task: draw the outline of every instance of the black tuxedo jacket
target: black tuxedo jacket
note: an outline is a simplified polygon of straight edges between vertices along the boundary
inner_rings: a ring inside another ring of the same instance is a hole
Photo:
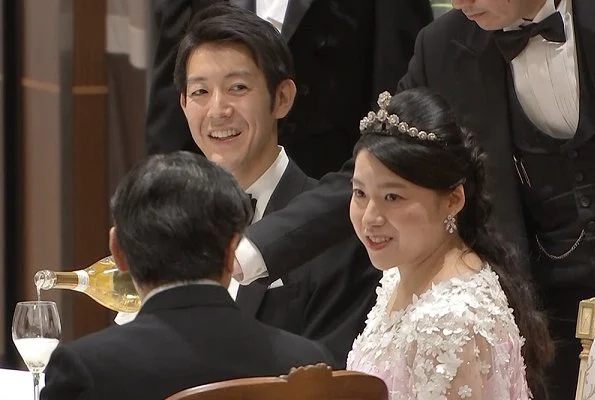
[[[114,326],[57,348],[50,359],[45,376],[46,385],[41,394],[43,400],[91,399],[95,400],[162,399],[181,390],[198,385],[235,378],[286,374],[293,366],[332,361],[322,346],[308,340],[265,325],[239,311],[224,287],[210,285],[191,285],[171,289],[157,294],[145,303],[135,320],[123,326]]]
[[[292,112],[281,122],[279,140],[293,160],[310,176],[319,177],[327,172],[337,170],[351,155],[352,147],[358,136],[358,121],[375,102],[379,91],[389,88],[394,90],[398,81],[405,73],[412,53],[416,35],[433,18],[429,0],[289,0],[282,31],[293,55],[298,93]],[[227,1],[254,11],[256,0],[159,0],[155,9],[157,19],[156,50],[151,78],[147,119],[146,143],[149,154],[183,149],[198,151],[191,137],[172,79],[178,43],[192,14],[213,3]]]
[[[352,231],[350,235],[294,271],[280,276],[285,285],[267,290],[268,279],[257,281],[246,287],[240,287],[236,301],[239,307],[265,323],[320,342],[327,347],[337,362],[335,368],[344,368],[348,353],[356,336],[363,330],[366,316],[376,301],[375,288],[378,284],[382,273],[371,266],[366,250]],[[294,162],[290,161],[282,177],[272,195],[265,211],[265,215],[283,208],[295,197],[301,193],[316,186],[316,181],[307,177]]]
[[[527,251],[527,239],[515,170],[512,160],[512,144],[508,103],[506,73],[507,67],[492,38],[492,33],[483,30],[457,10],[452,10],[423,29],[418,36],[414,53],[407,73],[399,83],[399,90],[422,86],[429,87],[447,98],[456,109],[468,127],[474,131],[480,143],[488,154],[487,169],[488,183],[493,199],[495,221],[509,240],[517,242],[523,251]],[[272,214],[264,220],[249,227],[248,236],[261,251],[272,279],[302,264],[309,258],[350,234],[352,230],[346,210],[351,193],[350,179],[353,173],[353,158],[345,164],[340,172],[328,174],[322,178],[317,188],[300,196],[281,212]],[[591,83],[595,85],[595,25],[592,20],[595,13],[595,2],[591,0],[573,0],[575,32],[579,43],[585,54],[586,66],[580,65],[578,69],[589,72]]]

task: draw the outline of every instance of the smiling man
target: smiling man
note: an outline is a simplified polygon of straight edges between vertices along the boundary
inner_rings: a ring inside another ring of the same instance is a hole
[[[226,168],[252,197],[255,210],[253,223],[270,212],[281,209],[299,194],[315,186],[317,182],[305,175],[278,144],[278,121],[286,116],[291,109],[296,94],[291,53],[278,30],[255,14],[242,8],[218,3],[195,16],[180,44],[173,78],[180,93],[180,103],[188,122],[193,139],[208,159]],[[271,281],[265,278],[239,288],[236,282],[230,286],[230,292],[241,309],[265,323],[322,342],[338,361],[336,367],[344,367],[353,340],[363,328],[366,316],[375,301],[380,273],[372,268],[365,250],[352,231],[339,242],[296,270]],[[253,248],[243,241],[237,251],[249,255]]]

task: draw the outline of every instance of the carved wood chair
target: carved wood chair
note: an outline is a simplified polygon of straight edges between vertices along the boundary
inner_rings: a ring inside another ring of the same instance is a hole
[[[595,336],[595,298],[590,299],[582,300],[579,305],[576,332],[576,338],[581,340],[582,350],[579,356],[580,361],[580,365],[578,373],[578,380],[575,400],[595,400],[595,349],[591,349]]]
[[[328,366],[324,364],[318,364],[292,369],[287,376],[275,377],[245,378],[207,384],[184,390],[169,397],[165,400],[224,400],[228,399],[241,400],[388,400],[388,391],[386,385],[380,378],[355,371],[334,371]]]

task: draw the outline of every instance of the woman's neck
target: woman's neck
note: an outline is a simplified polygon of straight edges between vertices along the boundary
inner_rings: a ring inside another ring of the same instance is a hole
[[[467,247],[457,235],[444,241],[439,247],[421,262],[404,266],[399,266],[400,278],[399,284],[395,288],[393,295],[389,304],[389,311],[397,310],[407,307],[411,302],[413,295],[419,296],[428,290],[432,284],[458,276],[478,272],[481,268],[482,262],[478,256],[471,251]]]

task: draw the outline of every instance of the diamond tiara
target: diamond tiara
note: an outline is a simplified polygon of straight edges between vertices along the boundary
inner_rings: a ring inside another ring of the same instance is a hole
[[[360,133],[363,134],[373,132],[380,132],[384,131],[388,133],[392,133],[396,130],[399,134],[406,134],[413,138],[417,138],[421,140],[425,140],[434,141],[438,139],[436,134],[431,132],[430,133],[420,130],[413,126],[410,126],[407,122],[401,121],[399,117],[395,114],[389,114],[387,110],[389,104],[392,96],[388,91],[383,91],[378,98],[378,102],[379,109],[377,112],[371,111],[360,121]]]

